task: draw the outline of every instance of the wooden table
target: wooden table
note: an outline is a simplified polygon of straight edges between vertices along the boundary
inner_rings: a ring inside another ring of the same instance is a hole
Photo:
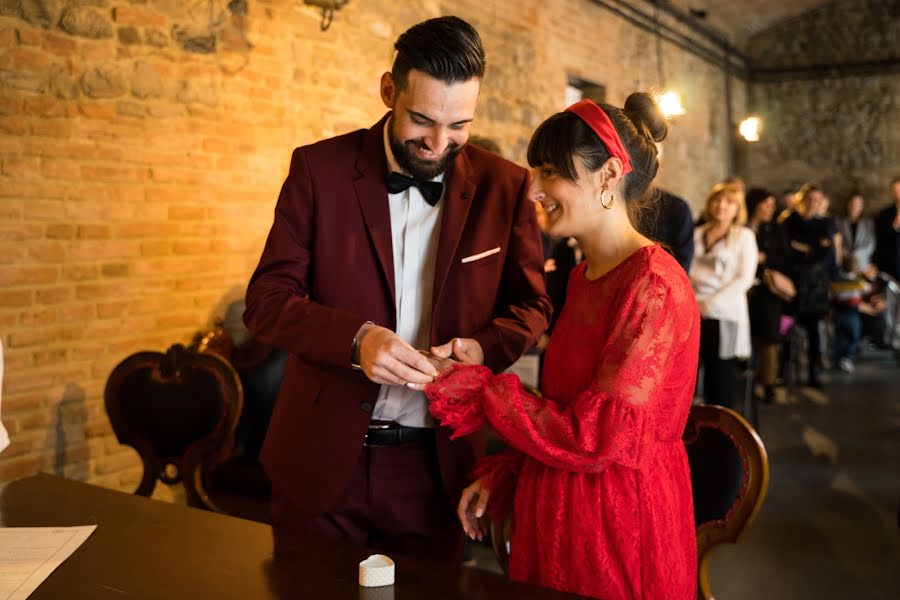
[[[19,527],[98,525],[93,535],[32,594],[32,600],[230,599],[253,600],[266,598],[384,600],[497,600],[507,598],[521,600],[565,600],[579,597],[509,582],[499,575],[473,569],[440,569],[409,556],[397,559],[396,585],[379,588],[362,588],[357,584],[358,563],[372,552],[362,547],[313,541],[296,557],[273,560],[271,528],[263,524],[114,491],[45,474],[41,474],[0,486],[0,526]]]

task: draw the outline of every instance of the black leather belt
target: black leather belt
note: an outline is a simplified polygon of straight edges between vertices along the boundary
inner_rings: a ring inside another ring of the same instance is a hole
[[[434,440],[434,430],[430,428],[424,428],[404,426],[392,421],[379,421],[373,420],[367,431],[364,442],[365,446],[381,446],[411,443],[426,443]]]

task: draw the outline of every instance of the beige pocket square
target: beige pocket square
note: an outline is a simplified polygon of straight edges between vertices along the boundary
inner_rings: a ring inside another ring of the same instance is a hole
[[[461,263],[465,264],[483,259],[498,253],[499,253],[501,249],[499,246],[492,249],[473,255],[466,257],[461,259]]]

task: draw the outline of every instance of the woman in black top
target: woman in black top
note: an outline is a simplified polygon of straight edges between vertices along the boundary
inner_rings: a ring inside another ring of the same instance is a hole
[[[827,312],[829,305],[828,300],[829,284],[832,273],[836,271],[835,240],[837,230],[833,220],[823,216],[829,203],[822,190],[816,186],[807,184],[798,193],[799,202],[795,203],[795,208],[783,217],[782,225],[790,250],[790,258],[793,268],[793,277],[797,290],[797,297],[793,306],[798,324],[806,330],[809,341],[809,368],[808,385],[821,389],[819,374],[821,366],[821,348],[819,332],[819,322]]]
[[[776,199],[768,190],[753,188],[747,192],[747,204],[750,217],[748,226],[755,232],[759,251],[759,259],[757,273],[757,282],[748,294],[751,334],[756,361],[757,381],[764,386],[766,402],[772,402],[777,377],[779,332],[783,301],[780,297],[770,291],[765,282],[765,272],[770,269],[785,274],[790,273],[788,246],[781,227],[773,221],[776,205]]]

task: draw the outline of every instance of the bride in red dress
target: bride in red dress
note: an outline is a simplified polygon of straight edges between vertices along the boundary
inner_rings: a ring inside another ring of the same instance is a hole
[[[489,423],[510,446],[504,453],[484,458],[475,468],[476,481],[463,492],[458,514],[469,537],[483,537],[485,511],[498,515],[513,511],[510,565],[510,579],[605,599],[695,599],[697,559],[689,465],[681,438],[691,402],[697,369],[700,318],[689,280],[677,262],[659,246],[637,232],[628,216],[647,192],[658,167],[655,143],[665,137],[666,124],[654,101],[647,94],[631,94],[623,109],[582,101],[546,120],[532,136],[527,158],[535,173],[529,196],[547,212],[547,232],[556,237],[576,237],[587,258],[571,272],[566,301],[546,351],[541,396],[529,394],[514,374],[495,375],[484,366],[453,365],[426,388],[432,414],[461,437]]]

